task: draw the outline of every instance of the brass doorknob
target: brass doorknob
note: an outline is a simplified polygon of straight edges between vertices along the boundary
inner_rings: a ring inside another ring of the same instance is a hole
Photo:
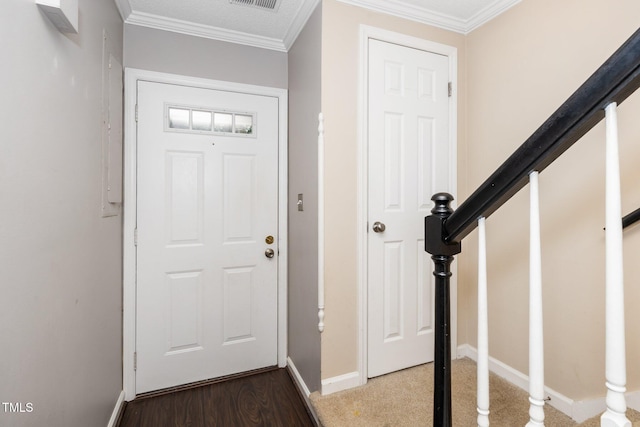
[[[376,221],[373,225],[373,231],[377,233],[381,233],[385,231],[386,227],[385,224],[378,221]]]
[[[270,248],[265,250],[265,256],[268,258],[273,258],[275,254],[274,250]]]

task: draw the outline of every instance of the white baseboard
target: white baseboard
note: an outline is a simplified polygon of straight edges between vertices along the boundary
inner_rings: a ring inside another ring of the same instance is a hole
[[[353,388],[361,385],[360,378],[360,374],[357,370],[349,373],[329,378],[322,380],[321,385],[321,392],[322,396]]]
[[[122,407],[124,403],[125,396],[125,392],[121,391],[117,400],[113,411],[109,421],[107,427],[115,427]]]
[[[586,421],[588,419],[603,413],[606,409],[605,397],[576,401],[548,387],[545,387],[546,394],[550,399],[547,403],[570,417],[575,421],[579,423]],[[489,356],[489,370],[504,379],[524,390],[528,392],[529,382],[528,376],[496,359]],[[477,362],[477,349],[467,344],[458,347],[458,358],[467,357]],[[625,395],[628,407],[638,410],[640,407],[640,391],[630,392]]]
[[[293,361],[287,356],[287,364],[289,371],[292,375],[299,390],[304,396],[308,398],[311,393],[302,377],[296,367]]]
[[[302,377],[290,357],[287,357],[287,367],[294,379],[294,383],[303,396],[305,403],[310,414],[312,415],[316,422],[316,425],[321,425],[318,417],[313,406],[309,397],[311,393]]]

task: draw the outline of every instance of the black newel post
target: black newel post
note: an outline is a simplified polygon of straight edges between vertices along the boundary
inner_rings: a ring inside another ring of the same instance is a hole
[[[435,351],[434,374],[434,394],[433,427],[452,427],[451,397],[451,347],[450,324],[450,279],[451,275],[450,266],[454,256],[462,251],[460,242],[454,243],[445,243],[445,221],[453,212],[450,206],[453,196],[447,193],[437,193],[431,198],[436,203],[429,216],[425,217],[425,251],[431,254],[434,262],[435,290]]]

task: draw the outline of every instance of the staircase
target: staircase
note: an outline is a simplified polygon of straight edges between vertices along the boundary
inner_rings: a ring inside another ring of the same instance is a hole
[[[515,151],[509,158],[454,211],[451,207],[452,197],[444,192],[433,195],[435,205],[431,215],[425,218],[425,250],[432,255],[436,281],[434,398],[433,405],[433,426],[452,427],[450,312],[450,265],[462,249],[462,240],[477,228],[479,237],[478,314],[477,425],[489,426],[490,401],[489,394],[487,306],[486,241],[485,220],[524,187],[528,185],[530,203],[529,352],[529,414],[528,427],[543,426],[545,422],[545,397],[540,227],[538,178],[540,174],[600,121],[606,122],[606,240],[606,319],[606,380],[605,384],[607,409],[601,418],[600,426],[631,427],[631,422],[626,415],[627,407],[624,396],[626,381],[623,267],[622,262],[622,232],[618,143],[617,107],[640,86],[640,30],[634,34]],[[640,215],[633,213],[625,217],[624,224],[632,224],[631,219]]]

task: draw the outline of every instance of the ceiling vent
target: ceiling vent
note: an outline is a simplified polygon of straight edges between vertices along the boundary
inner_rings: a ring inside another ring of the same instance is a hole
[[[233,4],[241,5],[263,10],[266,10],[276,12],[278,10],[281,0],[229,0],[230,3]]]

